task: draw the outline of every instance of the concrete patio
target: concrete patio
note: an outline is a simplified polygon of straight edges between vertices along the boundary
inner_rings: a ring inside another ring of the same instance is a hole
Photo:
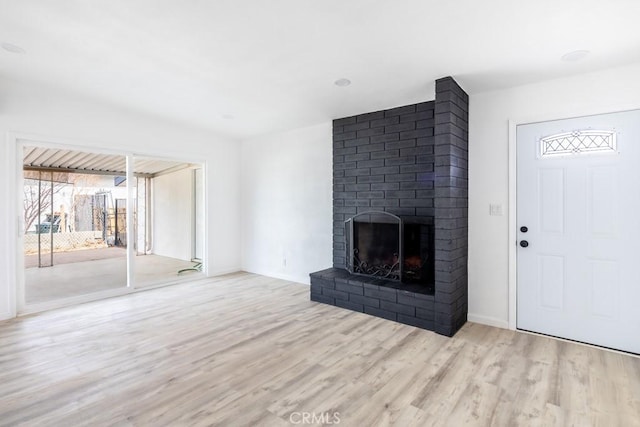
[[[25,257],[25,295],[27,304],[31,304],[88,294],[100,291],[125,287],[127,283],[126,268],[126,250],[119,248],[103,248],[54,254],[54,266],[38,268],[36,259],[35,264],[31,256]],[[161,256],[152,254],[135,256],[133,287],[138,288],[176,281],[183,277],[192,279],[199,276],[205,277],[202,272],[185,272],[178,275],[179,270],[195,266],[194,262]]]

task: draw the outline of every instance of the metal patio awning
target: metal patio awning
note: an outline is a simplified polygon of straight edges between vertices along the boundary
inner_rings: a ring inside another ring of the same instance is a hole
[[[98,174],[126,176],[126,157],[122,155],[104,154],[80,151],[30,146],[24,146],[23,166],[24,170]],[[139,176],[153,177],[196,166],[190,163],[144,158],[135,158],[134,165],[134,175]]]

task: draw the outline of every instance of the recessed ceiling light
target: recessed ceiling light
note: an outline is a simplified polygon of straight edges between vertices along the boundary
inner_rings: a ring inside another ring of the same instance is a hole
[[[575,51],[569,52],[565,54],[561,57],[562,60],[566,62],[575,62],[583,59],[591,52],[587,50],[577,50]]]
[[[344,78],[341,78],[337,80],[333,83],[337,86],[342,87],[350,86],[351,82],[349,79]]]
[[[6,51],[13,53],[20,54],[24,54],[27,52],[21,47],[10,43],[3,42],[0,46]]]

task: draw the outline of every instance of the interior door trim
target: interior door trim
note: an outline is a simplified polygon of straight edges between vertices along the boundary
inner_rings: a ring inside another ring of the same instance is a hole
[[[517,198],[517,126],[524,123],[520,121],[509,120],[509,134],[508,157],[509,165],[508,190],[509,194],[508,199],[508,299],[508,321],[509,329],[514,330],[517,328],[516,320],[517,312],[516,313],[517,302]]]

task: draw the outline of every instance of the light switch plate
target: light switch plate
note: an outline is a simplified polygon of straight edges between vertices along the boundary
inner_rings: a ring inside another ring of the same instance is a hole
[[[502,216],[503,214],[503,208],[501,204],[490,204],[490,215],[493,216]]]

